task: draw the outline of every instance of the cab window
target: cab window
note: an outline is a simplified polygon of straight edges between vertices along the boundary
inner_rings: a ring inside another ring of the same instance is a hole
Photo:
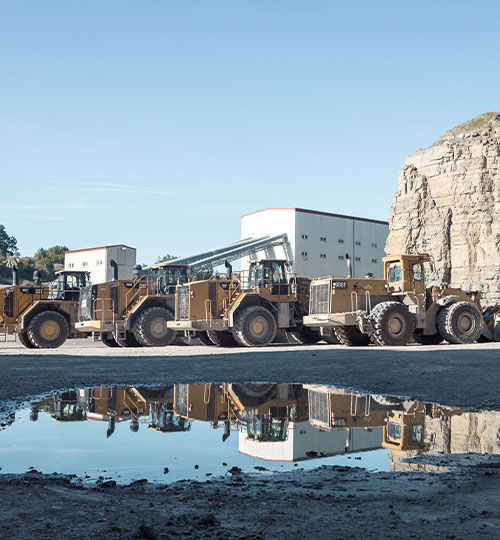
[[[397,282],[401,281],[402,277],[401,276],[401,266],[402,265],[399,264],[392,266],[389,268],[388,277],[388,281],[392,283],[393,282]]]
[[[412,265],[412,273],[413,281],[421,281],[423,280],[423,276],[422,267],[420,263],[416,263]]]

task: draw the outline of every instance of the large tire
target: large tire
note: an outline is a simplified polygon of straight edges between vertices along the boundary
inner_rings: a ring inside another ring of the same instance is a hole
[[[261,306],[249,306],[242,309],[237,314],[234,319],[233,335],[237,342],[241,345],[249,347],[259,347],[266,346],[272,342],[276,336],[277,328],[276,320],[269,310]]]
[[[20,342],[24,347],[32,349],[37,348],[29,339],[29,338],[26,332],[22,332],[18,334],[19,343]]]
[[[448,342],[454,344],[466,344],[475,342],[481,336],[482,328],[482,317],[480,311],[474,304],[466,302],[456,302],[444,308],[438,313],[437,320],[437,324],[440,335]]]
[[[376,344],[386,346],[402,346],[407,344],[413,336],[414,323],[412,316],[405,305],[399,302],[387,301],[376,305],[371,314],[371,320],[374,331],[373,337]]]
[[[201,344],[202,344],[206,346],[213,346],[214,344],[212,340],[208,336],[207,332],[201,331],[196,333],[195,338],[197,338]]]
[[[436,334],[430,335],[415,334],[413,335],[413,339],[418,343],[424,345],[436,345],[440,344],[443,340],[443,338],[438,331]]]
[[[291,342],[295,342],[301,344],[313,344],[318,342],[323,339],[319,332],[308,327],[303,325],[301,325],[296,328],[292,330],[287,331],[287,335],[289,336]]]
[[[238,344],[233,336],[232,332],[225,330],[227,331],[207,331],[207,335],[214,345],[221,347],[234,347],[238,346]]]
[[[333,333],[333,330],[331,334],[325,334],[321,336],[321,339],[327,343],[330,344],[337,345],[341,343],[340,341],[334,332]]]
[[[335,326],[334,329],[334,333],[340,343],[346,346],[368,346],[371,342],[370,338],[367,334],[363,334],[356,326]]]
[[[115,338],[115,339],[120,347],[127,348],[133,348],[142,347],[142,344],[138,342],[133,333],[131,332],[126,332],[126,336],[124,340],[122,339],[119,340]]]
[[[165,346],[169,345],[173,342],[177,335],[174,330],[167,328],[167,321],[173,320],[173,314],[167,309],[160,306],[154,306],[146,309],[138,315],[133,326],[133,332],[134,336],[141,345],[150,347],[157,346]]]
[[[115,348],[120,346],[114,338],[112,333],[102,333],[101,337],[103,344],[107,346],[108,347]]]
[[[61,314],[55,311],[44,311],[34,316],[28,324],[27,335],[28,339],[35,347],[42,348],[56,348],[62,345],[67,339],[69,332],[69,326],[65,317]]]

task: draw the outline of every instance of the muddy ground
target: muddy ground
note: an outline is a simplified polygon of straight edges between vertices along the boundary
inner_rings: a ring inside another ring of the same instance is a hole
[[[20,476],[0,475],[0,539],[62,538],[220,538],[224,539],[287,538],[450,538],[500,537],[500,459],[493,455],[480,460],[454,459],[443,455],[435,465],[414,464],[415,473],[369,473],[364,470],[336,467],[271,475],[245,475],[237,472],[203,482],[181,482],[162,487],[139,482],[123,488],[107,483],[84,488],[77,479],[28,473]],[[71,342],[56,351],[31,351],[9,343],[0,345],[0,410],[4,417],[18,404],[40,393],[101,384],[148,384],[249,381],[329,384],[371,393],[388,394],[470,408],[500,410],[500,344],[457,346],[387,348],[371,347],[358,349],[324,345],[306,346],[274,346],[264,350],[170,347],[163,349],[110,349],[93,342]],[[432,474],[422,471],[434,468],[443,472]]]

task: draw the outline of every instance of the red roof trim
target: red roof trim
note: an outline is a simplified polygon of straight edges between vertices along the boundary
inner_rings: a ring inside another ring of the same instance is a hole
[[[76,253],[94,251],[106,249],[116,247],[124,247],[124,248],[136,250],[137,249],[126,245],[118,244],[116,245],[111,245],[84,249],[67,251],[66,253]]]
[[[273,210],[293,210],[297,212],[307,213],[311,214],[320,215],[331,217],[335,217],[347,219],[351,219],[356,221],[360,221],[379,224],[388,225],[387,221],[376,220],[372,219],[340,214],[330,213],[326,212],[300,208],[268,208],[266,209],[260,210],[243,215],[242,217],[244,217],[263,212]]]

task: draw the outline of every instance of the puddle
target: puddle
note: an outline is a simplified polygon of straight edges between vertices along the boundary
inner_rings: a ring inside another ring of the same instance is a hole
[[[444,455],[469,458],[474,455],[500,454],[500,412],[475,412],[389,397],[359,394],[328,386],[292,384],[215,384],[193,385],[175,384],[161,387],[99,387],[55,394],[11,415],[0,434],[0,465],[2,473],[22,473],[32,468],[45,473],[75,474],[90,483],[102,479],[126,483],[140,479],[164,483],[187,479],[203,480],[240,471],[267,474],[277,471],[309,469],[324,465],[362,467],[374,471],[426,470],[434,473],[448,469],[441,462]],[[423,458],[438,458],[433,461],[417,460]]]

